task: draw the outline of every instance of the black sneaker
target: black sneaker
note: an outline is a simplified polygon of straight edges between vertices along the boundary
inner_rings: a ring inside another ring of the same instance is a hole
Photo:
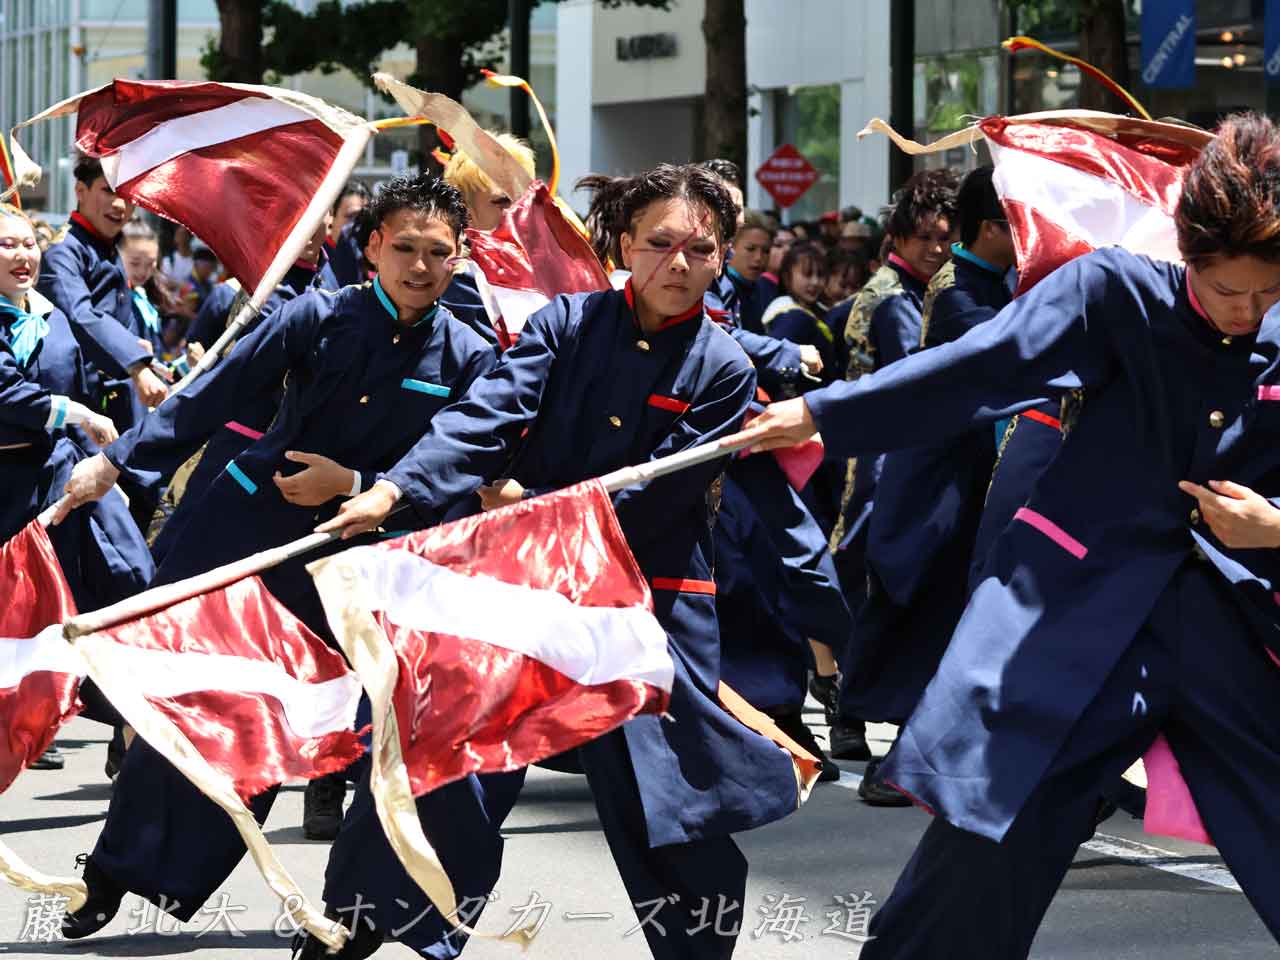
[[[809,684],[809,692],[823,707],[826,723],[833,728],[839,720],[838,706],[839,700],[839,674],[834,674],[826,677],[822,677],[815,674],[811,678]]]
[[[872,754],[866,740],[865,725],[864,721],[851,721],[840,719],[831,726],[829,738],[832,756],[837,759],[856,761],[868,761],[872,759]]]
[[[362,960],[373,955],[382,944],[384,935],[369,926],[366,921],[358,924],[358,929],[337,953],[331,953],[325,944],[309,932],[301,932],[295,935],[291,944],[293,960]]]
[[[69,939],[80,939],[97,932],[107,925],[117,913],[126,890],[118,885],[104,872],[97,865],[90,856],[83,859],[83,878],[88,891],[88,900],[77,912],[64,914],[61,927],[62,937]]]
[[[867,765],[864,772],[863,779],[858,788],[858,796],[868,805],[880,807],[909,807],[914,802],[904,794],[881,781],[878,776],[879,760],[874,760]]]
[[[821,765],[818,782],[830,782],[840,779],[840,768],[824,753],[809,727],[805,724],[799,711],[773,716],[774,722],[785,734],[818,759]]]
[[[332,841],[337,837],[343,816],[343,805],[346,789],[345,773],[339,772],[310,781],[305,790],[302,828],[305,838],[313,840]]]
[[[65,759],[54,743],[50,744],[42,754],[29,764],[29,769],[38,770],[62,770],[65,765]]]

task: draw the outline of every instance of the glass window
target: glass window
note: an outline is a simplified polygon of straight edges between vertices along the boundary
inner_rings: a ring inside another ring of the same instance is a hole
[[[792,88],[778,92],[777,115],[779,119],[777,144],[792,143],[819,173],[819,178],[785,214],[787,222],[816,219],[823,213],[838,208],[840,156],[840,88],[838,84]]]

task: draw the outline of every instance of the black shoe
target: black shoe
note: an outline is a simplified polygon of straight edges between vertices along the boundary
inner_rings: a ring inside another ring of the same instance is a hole
[[[67,939],[79,939],[97,932],[107,925],[117,913],[126,890],[118,885],[98,867],[91,857],[84,859],[83,879],[88,889],[88,900],[76,913],[65,913],[61,927],[62,936]]]
[[[107,758],[104,765],[104,773],[110,781],[114,782],[122,765],[125,751],[123,737],[123,732],[121,728],[116,728],[107,748]]]
[[[332,841],[337,837],[343,816],[343,805],[346,789],[345,775],[340,772],[309,781],[304,796],[303,832],[306,839]]]
[[[867,765],[864,772],[863,779],[858,788],[858,796],[869,805],[879,807],[909,807],[914,802],[904,794],[881,781],[878,776],[879,760],[874,760]]]
[[[373,955],[383,943],[383,937],[381,933],[371,928],[367,922],[360,922],[356,932],[350,937],[341,950],[331,954],[328,947],[320,940],[308,932],[301,932],[295,935],[291,944],[293,960],[362,960]]]
[[[809,692],[823,707],[826,723],[833,728],[837,724],[839,717],[838,711],[839,693],[839,675],[835,674],[825,677],[814,674],[811,678],[809,684]]]
[[[819,760],[820,764],[819,782],[831,782],[839,779],[841,771],[837,765],[824,753],[810,729],[804,722],[799,712],[773,716],[774,721],[780,730]]]
[[[65,765],[65,759],[54,743],[50,743],[42,754],[29,764],[29,769],[38,770],[62,770]]]
[[[866,740],[865,722],[840,719],[831,726],[829,738],[832,756],[837,759],[856,761],[868,761],[872,759],[872,754]]]

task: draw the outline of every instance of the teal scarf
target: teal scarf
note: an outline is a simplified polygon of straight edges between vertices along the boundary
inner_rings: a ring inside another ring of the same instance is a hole
[[[154,335],[159,335],[161,328],[161,320],[158,312],[154,305],[150,302],[144,287],[134,287],[132,291],[134,305],[142,319],[147,331]]]
[[[0,331],[16,356],[20,367],[25,368],[41,342],[50,330],[47,318],[29,313],[16,306],[4,296],[0,294]]]

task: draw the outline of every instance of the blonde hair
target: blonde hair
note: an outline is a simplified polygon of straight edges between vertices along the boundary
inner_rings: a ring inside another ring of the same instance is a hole
[[[463,193],[467,198],[480,194],[488,193],[494,189],[494,183],[475,163],[469,156],[459,149],[454,152],[444,170],[443,179]],[[535,176],[535,160],[533,151],[529,143],[510,134],[488,131],[515,159],[531,178]]]
[[[32,226],[34,232],[34,226],[30,217],[21,209],[16,206],[6,202],[0,202],[0,216],[8,217],[20,220]]]

